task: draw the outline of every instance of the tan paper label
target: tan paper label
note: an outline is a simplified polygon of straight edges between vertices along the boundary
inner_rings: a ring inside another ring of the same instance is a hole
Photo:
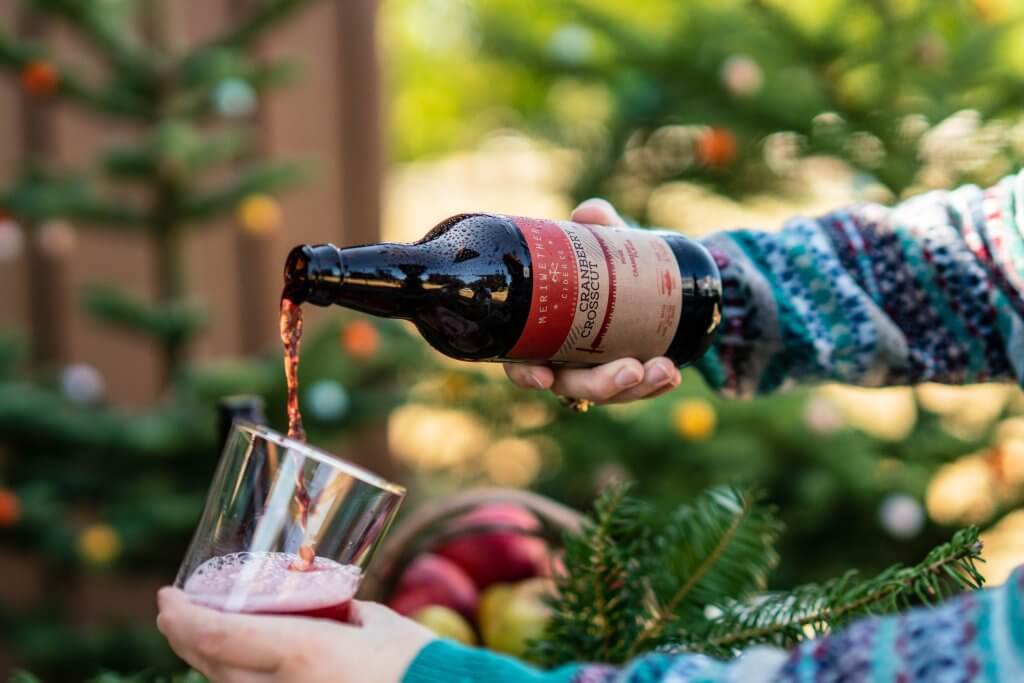
[[[645,360],[665,353],[675,335],[681,315],[681,275],[678,264],[666,240],[656,233],[642,230],[594,226],[534,219],[513,218],[527,239],[531,253],[534,285],[529,319],[518,342],[509,354],[511,358],[540,359],[577,363],[598,364],[624,357],[633,357]]]

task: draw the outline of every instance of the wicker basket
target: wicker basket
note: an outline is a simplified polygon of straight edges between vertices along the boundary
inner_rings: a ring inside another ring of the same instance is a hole
[[[454,495],[426,502],[404,519],[402,523],[389,534],[378,551],[373,570],[365,577],[361,592],[364,599],[387,602],[404,570],[417,555],[455,537],[487,531],[509,531],[541,537],[554,547],[560,545],[564,532],[573,533],[579,531],[583,517],[575,510],[532,492],[506,488],[476,488]],[[542,525],[536,532],[525,532],[518,528],[495,525],[463,526],[455,530],[446,527],[455,518],[481,505],[495,503],[512,503],[523,507],[535,515]]]

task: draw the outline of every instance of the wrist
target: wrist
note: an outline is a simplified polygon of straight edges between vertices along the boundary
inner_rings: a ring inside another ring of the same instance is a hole
[[[435,639],[422,648],[405,671],[402,683],[436,683],[443,680],[458,683],[520,683],[527,681],[538,683],[569,683],[578,667],[565,667],[554,671],[542,672],[513,658],[477,648],[463,646],[448,640]]]

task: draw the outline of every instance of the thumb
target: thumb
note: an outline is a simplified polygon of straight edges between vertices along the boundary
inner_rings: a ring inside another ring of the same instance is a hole
[[[615,226],[626,226],[625,222],[612,205],[606,200],[599,198],[592,198],[584,201],[575,208],[571,215],[571,220],[581,223],[594,225]]]
[[[351,604],[351,620],[353,624],[371,628],[386,627],[403,618],[391,609],[379,603],[359,600],[353,600]]]

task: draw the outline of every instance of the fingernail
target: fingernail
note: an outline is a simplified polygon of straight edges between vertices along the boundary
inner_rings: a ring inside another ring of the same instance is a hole
[[[642,379],[642,375],[633,367],[625,367],[617,372],[615,376],[615,381],[618,386],[624,388],[629,388],[639,383]]]
[[[605,199],[598,197],[591,197],[581,202],[576,208],[592,207],[590,206],[600,207],[604,209],[612,209],[612,205]]]
[[[659,363],[651,367],[649,380],[652,385],[660,385],[669,379],[670,374],[663,365]]]
[[[528,380],[530,385],[537,389],[544,389],[544,385],[536,374],[528,374]]]

